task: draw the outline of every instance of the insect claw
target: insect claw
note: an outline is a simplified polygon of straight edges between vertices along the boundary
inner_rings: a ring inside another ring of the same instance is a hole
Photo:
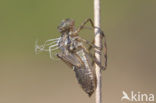
[[[104,33],[99,27],[95,27],[95,29],[97,29],[96,33],[94,34],[99,34],[104,37]]]

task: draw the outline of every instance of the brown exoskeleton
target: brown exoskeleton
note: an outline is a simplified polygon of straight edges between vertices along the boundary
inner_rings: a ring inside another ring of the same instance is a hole
[[[62,51],[56,54],[58,58],[59,58],[71,67],[72,67],[75,72],[75,74],[79,83],[84,91],[90,96],[92,95],[96,88],[96,76],[94,66],[95,63],[104,69],[106,68],[107,60],[106,43],[104,43],[104,50],[105,48],[104,54],[105,64],[103,67],[101,63],[97,62],[97,61],[92,53],[90,52],[92,48],[99,49],[101,50],[102,48],[97,47],[92,43],[80,37],[78,34],[84,27],[87,22],[90,22],[92,27],[98,29],[101,35],[101,37],[104,37],[104,33],[101,30],[101,29],[94,27],[94,25],[91,19],[87,19],[82,23],[78,29],[75,29],[74,22],[74,20],[70,19],[64,19],[58,27],[58,29],[61,34],[61,35],[59,38],[48,40],[41,46],[37,46],[36,50],[45,51],[49,51],[51,59],[52,57],[52,51],[59,49]],[[87,48],[83,45],[89,45],[89,48]],[[48,46],[48,49],[46,49],[46,46]],[[57,48],[52,48],[55,47]]]

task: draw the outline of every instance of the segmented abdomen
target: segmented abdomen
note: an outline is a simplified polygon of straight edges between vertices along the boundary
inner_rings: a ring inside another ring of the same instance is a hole
[[[92,73],[92,70],[88,69],[84,67],[85,68],[81,67],[82,68],[78,67],[74,67],[75,74],[78,81],[84,91],[90,96],[92,95],[96,87],[96,77],[93,71]]]

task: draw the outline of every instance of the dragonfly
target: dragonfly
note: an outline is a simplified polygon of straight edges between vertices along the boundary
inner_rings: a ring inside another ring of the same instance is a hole
[[[60,52],[56,53],[56,56],[60,59],[66,64],[72,68],[75,73],[78,82],[82,88],[88,95],[90,97],[94,92],[96,88],[96,81],[95,64],[97,64],[100,68],[101,66],[101,70],[105,70],[107,65],[107,53],[106,40],[104,40],[103,46],[102,44],[101,47],[98,47],[94,45],[94,40],[91,42],[79,36],[79,32],[84,29],[86,24],[89,23],[90,23],[93,29],[98,29],[99,32],[101,37],[105,39],[105,35],[101,29],[94,26],[93,21],[89,18],[87,19],[76,29],[74,20],[69,18],[67,19],[63,19],[61,23],[57,28],[61,35],[60,37],[54,39],[50,39],[46,41],[45,42],[43,45],[36,45],[35,51],[48,51],[51,59],[52,57],[53,59],[53,51],[58,50],[59,48]],[[94,53],[97,52],[100,54],[104,53],[104,65],[96,60]],[[104,52],[101,53],[101,52],[103,48]],[[85,46],[87,45],[88,47]]]

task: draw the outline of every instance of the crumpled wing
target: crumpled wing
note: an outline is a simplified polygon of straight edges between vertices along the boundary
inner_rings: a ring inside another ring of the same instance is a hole
[[[59,58],[63,61],[68,65],[72,67],[75,66],[80,67],[82,64],[80,59],[75,55],[71,54],[65,55],[61,52],[62,53],[58,53],[57,56]]]

